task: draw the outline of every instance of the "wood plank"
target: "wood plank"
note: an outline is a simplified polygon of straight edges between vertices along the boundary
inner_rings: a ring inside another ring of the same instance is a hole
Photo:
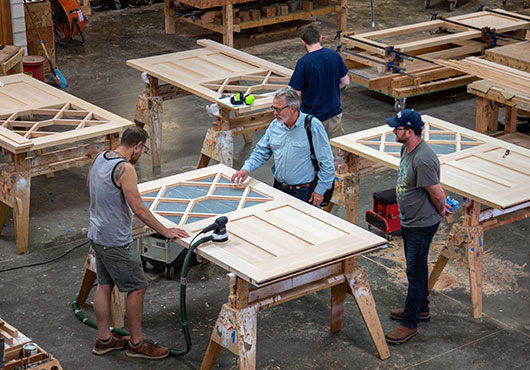
[[[10,1],[1,1],[0,4],[0,44],[9,45],[13,45],[13,34],[12,25],[11,12]]]
[[[527,72],[530,72],[530,41],[525,42],[521,42],[507,45],[486,50],[485,55],[486,59],[493,62],[504,65]]]
[[[299,11],[291,13],[284,15],[278,15],[273,17],[269,17],[263,18],[256,20],[252,20],[243,22],[239,25],[241,30],[259,27],[302,19],[335,13],[336,11],[336,5],[330,5],[306,11]]]
[[[437,60],[436,63],[462,71],[493,82],[500,85],[507,86],[516,90],[518,90],[524,94],[530,94],[530,73],[504,66],[481,59],[473,57],[468,57],[461,61],[451,60]]]

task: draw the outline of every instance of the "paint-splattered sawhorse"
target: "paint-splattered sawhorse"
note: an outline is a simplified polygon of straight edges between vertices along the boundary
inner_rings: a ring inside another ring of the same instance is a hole
[[[376,310],[375,304],[365,272],[359,267],[356,256],[343,261],[315,269],[275,283],[254,289],[249,289],[249,283],[237,277],[232,273],[227,273],[227,282],[230,290],[228,302],[223,305],[212,333],[210,341],[201,366],[201,370],[212,369],[222,348],[226,348],[238,356],[240,369],[256,369],[256,363],[257,315],[259,311],[331,287],[331,310],[330,331],[334,333],[341,330],[345,299],[347,294],[351,294],[355,300],[380,358],[385,361],[390,355]]]

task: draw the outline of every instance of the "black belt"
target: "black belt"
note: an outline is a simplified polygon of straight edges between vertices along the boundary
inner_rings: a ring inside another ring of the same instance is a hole
[[[315,183],[313,182],[302,184],[294,185],[290,185],[280,182],[279,181],[275,179],[274,182],[275,187],[276,185],[280,186],[284,189],[291,190],[298,190],[303,188],[307,188],[315,185]]]

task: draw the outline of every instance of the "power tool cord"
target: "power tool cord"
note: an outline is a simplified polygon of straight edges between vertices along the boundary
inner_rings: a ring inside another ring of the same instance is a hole
[[[87,240],[73,247],[61,255],[59,256],[46,261],[29,264],[26,265],[16,266],[9,268],[0,270],[0,273],[11,271],[24,268],[38,266],[50,263],[64,257],[76,249],[81,247],[89,243],[89,241]]]

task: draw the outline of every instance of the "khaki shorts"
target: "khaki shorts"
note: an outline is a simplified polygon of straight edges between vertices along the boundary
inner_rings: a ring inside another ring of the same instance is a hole
[[[144,273],[140,256],[137,248],[134,242],[122,247],[106,247],[91,241],[91,245],[96,255],[96,274],[98,283],[102,285],[115,284],[118,288],[120,292],[129,292],[145,288],[148,284],[147,280]]]
[[[331,139],[340,136],[344,135],[342,124],[342,113],[341,113],[329,119],[322,122],[323,125],[330,140]],[[337,159],[344,156],[344,151],[339,148],[332,146],[332,150],[334,159]]]

